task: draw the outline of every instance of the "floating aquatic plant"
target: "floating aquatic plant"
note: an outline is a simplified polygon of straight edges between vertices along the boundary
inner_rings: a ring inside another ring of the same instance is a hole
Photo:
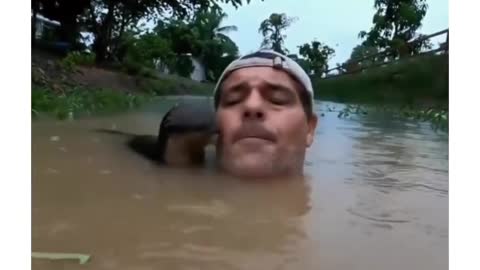
[[[383,106],[373,105],[352,105],[350,104],[341,110],[335,110],[327,106],[327,112],[337,112],[339,118],[347,118],[351,116],[358,115],[366,115],[373,112],[380,113],[393,116],[416,121],[425,122],[429,122],[436,131],[437,129],[444,130],[448,130],[448,110],[443,108],[434,108],[422,109],[407,107],[401,107],[382,105]]]

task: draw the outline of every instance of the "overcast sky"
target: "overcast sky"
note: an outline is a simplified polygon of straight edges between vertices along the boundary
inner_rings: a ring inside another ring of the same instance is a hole
[[[286,31],[287,38],[285,44],[290,53],[298,53],[297,46],[316,39],[334,48],[336,53],[330,63],[333,68],[337,62],[341,63],[348,59],[353,47],[359,44],[358,33],[363,30],[368,30],[372,25],[372,18],[374,13],[373,0],[263,0],[251,0],[251,4],[245,4],[237,9],[225,4],[221,5],[228,16],[223,25],[234,25],[238,26],[238,31],[229,33],[230,37],[236,42],[241,54],[250,52],[259,48],[262,38],[258,30],[260,23],[272,13],[285,13],[290,16],[299,18]],[[448,28],[448,0],[426,0],[429,8],[423,22],[423,26],[420,30],[421,33],[430,34]],[[438,41],[432,40],[436,46]]]

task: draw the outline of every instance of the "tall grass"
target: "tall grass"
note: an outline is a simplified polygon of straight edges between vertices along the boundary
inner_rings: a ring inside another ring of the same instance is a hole
[[[31,106],[32,116],[37,116],[43,114],[61,119],[71,119],[93,114],[107,113],[124,111],[136,108],[155,97],[149,94],[137,94],[133,95],[128,93],[104,89],[92,89],[77,87],[69,90],[61,94],[57,94],[50,89],[37,87],[32,87]]]
[[[377,67],[365,70],[363,72],[335,77],[329,78],[320,78],[316,77],[312,78],[316,96],[321,99],[330,101],[387,104],[391,103],[413,105],[420,105],[423,103],[448,105],[448,55],[425,55],[399,61],[384,67]]]

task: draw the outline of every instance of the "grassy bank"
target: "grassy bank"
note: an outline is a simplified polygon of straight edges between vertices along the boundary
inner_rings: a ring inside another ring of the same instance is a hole
[[[127,74],[123,72],[93,67],[74,67],[72,71],[66,72],[62,65],[50,64],[42,66],[32,65],[32,116],[47,115],[63,119],[125,111],[137,108],[151,101],[156,97],[168,95],[211,95],[214,85],[210,83],[202,83],[174,75],[159,74],[151,70],[137,74]],[[389,66],[369,69],[361,73],[341,76],[334,78],[324,79],[312,78],[317,99],[357,104],[360,105],[348,105],[345,110],[338,112],[340,117],[347,117],[357,114],[366,114],[374,111],[420,121],[428,121],[443,129],[448,129],[448,56],[424,56],[399,62]]]
[[[317,97],[324,100],[354,103],[381,104],[399,104],[412,106],[433,105],[437,106],[448,107],[448,55],[426,55],[400,61],[384,67],[378,67],[365,70],[363,72],[324,79],[316,78],[312,80]]]
[[[148,94],[130,94],[112,90],[102,89],[92,89],[77,87],[70,89],[61,94],[56,93],[50,89],[39,87],[33,87],[32,91],[31,110],[33,118],[43,115],[60,119],[71,119],[94,114],[110,113],[124,111],[134,109],[151,100],[155,96]]]
[[[151,101],[156,97],[170,95],[196,95],[205,96],[211,94],[212,89],[210,85],[193,82],[184,82],[183,79],[171,79],[142,79],[138,84],[138,89],[134,91],[120,91],[117,89],[112,89],[79,85],[63,87],[59,90],[49,86],[33,85],[31,93],[31,109],[33,117],[44,115],[61,119],[73,119],[78,117],[108,113],[120,112],[135,109]]]
[[[73,57],[60,58],[43,53],[36,52],[32,60],[32,75],[31,108],[33,117],[44,115],[54,117],[59,119],[76,118],[87,115],[94,115],[124,111],[134,109],[150,101],[156,97],[168,95],[210,95],[213,89],[214,84],[196,82],[176,75],[168,75],[159,73],[152,69],[142,68],[133,73],[123,69],[99,68],[82,58],[72,61]]]

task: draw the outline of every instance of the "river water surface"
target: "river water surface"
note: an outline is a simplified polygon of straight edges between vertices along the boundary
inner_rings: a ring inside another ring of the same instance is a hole
[[[358,116],[346,119],[338,118],[336,113],[327,111],[326,106],[341,108],[341,104],[323,103],[315,108],[320,117],[315,142],[308,151],[305,169],[307,176],[306,180],[257,183],[223,178],[208,170],[194,169],[184,170],[161,168],[132,152],[125,145],[125,137],[94,131],[102,128],[140,134],[156,134],[161,115],[172,102],[164,101],[158,108],[116,115],[61,122],[40,120],[32,123],[32,251],[92,254],[91,261],[81,266],[77,261],[32,260],[32,269],[139,269],[366,269],[423,269],[448,269],[448,134],[434,131],[427,125],[372,115]]]

